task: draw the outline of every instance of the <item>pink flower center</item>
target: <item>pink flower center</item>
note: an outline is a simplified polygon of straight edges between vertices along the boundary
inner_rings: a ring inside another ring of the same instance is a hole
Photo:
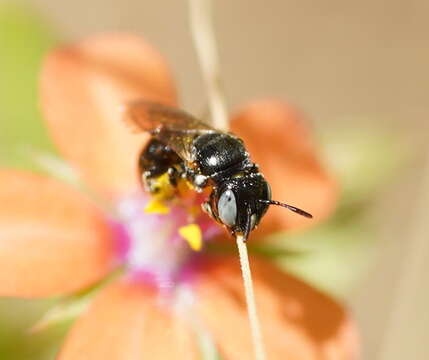
[[[195,265],[202,253],[194,251],[180,233],[179,230],[192,223],[201,229],[203,242],[208,241],[223,229],[205,214],[201,212],[191,215],[188,209],[177,205],[171,206],[168,214],[148,214],[144,210],[151,198],[141,195],[124,198],[117,203],[117,219],[114,223],[119,243],[120,257],[130,274],[137,280],[151,283],[156,285],[160,288],[169,289],[180,283],[189,281],[195,269]]]

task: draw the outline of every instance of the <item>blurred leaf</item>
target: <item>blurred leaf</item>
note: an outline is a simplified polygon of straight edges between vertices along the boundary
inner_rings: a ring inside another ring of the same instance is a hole
[[[34,148],[39,149],[52,150],[49,139],[46,134],[38,108],[38,74],[43,56],[46,52],[56,41],[52,31],[32,9],[23,5],[1,2],[0,8],[0,166],[30,167],[33,161],[30,157],[25,155],[25,149],[30,145]],[[65,329],[57,328],[43,334],[29,334],[28,329],[52,304],[54,300],[35,300],[1,299],[0,304],[0,359],[28,360],[45,359],[53,359],[58,345]]]
[[[37,360],[54,359],[62,339],[65,334],[68,325],[53,328],[48,331],[38,334],[32,334],[28,331],[33,323],[49,308],[56,302],[52,299],[44,300],[31,299],[27,300],[21,299],[0,299],[0,359],[27,360]]]
[[[341,199],[337,210],[327,222],[307,231],[294,233],[280,233],[270,237],[268,244],[261,254],[269,256],[283,268],[307,281],[314,286],[333,295],[343,297],[348,293],[367,269],[375,254],[377,235],[370,223],[368,214],[384,184],[389,182],[411,154],[403,151],[403,140],[399,135],[385,129],[364,127],[360,129],[331,129],[322,136],[326,159],[338,178],[342,189]]]
[[[26,167],[31,166],[31,160],[26,157],[25,152],[26,147],[30,144],[35,148],[50,150],[51,146],[42,122],[38,107],[38,74],[43,56],[46,52],[56,41],[52,31],[35,12],[22,5],[3,2],[0,6],[0,130],[0,165]]]
[[[404,152],[404,142],[400,135],[386,129],[379,128],[375,127],[349,128],[331,130],[322,135],[326,160],[338,177],[343,190],[341,201],[341,205],[347,205],[370,200],[373,195],[392,175],[400,166],[404,164],[405,159],[411,155]]]
[[[344,297],[350,290],[371,262],[374,255],[374,248],[375,244],[373,232],[368,227],[358,223],[350,225],[340,226],[334,222],[297,234],[277,234],[269,239],[277,249],[280,245],[286,249],[294,249],[298,255],[275,257],[274,260],[284,269],[300,277],[321,290],[337,297]]]

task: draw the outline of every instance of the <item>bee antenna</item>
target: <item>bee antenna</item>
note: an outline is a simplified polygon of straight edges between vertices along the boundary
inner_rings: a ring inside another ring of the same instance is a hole
[[[313,216],[309,213],[303,210],[285,203],[283,203],[278,201],[270,200],[259,199],[258,202],[264,203],[264,204],[281,206],[286,208],[298,214],[307,218],[313,218]]]

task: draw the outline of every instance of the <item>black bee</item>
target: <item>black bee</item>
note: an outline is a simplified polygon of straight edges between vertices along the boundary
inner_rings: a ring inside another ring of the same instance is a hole
[[[167,173],[171,185],[176,186],[179,180],[185,178],[192,184],[196,191],[202,191],[209,187],[211,191],[209,197],[202,207],[211,217],[224,226],[235,236],[240,235],[247,239],[251,230],[255,229],[270,205],[279,205],[308,218],[313,217],[308,213],[295,207],[276,201],[271,200],[271,188],[259,170],[258,166],[250,160],[249,155],[242,140],[231,133],[219,131],[179,109],[145,101],[137,101],[128,105],[126,109],[126,121],[134,125],[141,131],[149,132],[151,138],[141,154],[139,160],[140,174],[144,185],[149,192],[156,193],[157,189],[157,178]]]

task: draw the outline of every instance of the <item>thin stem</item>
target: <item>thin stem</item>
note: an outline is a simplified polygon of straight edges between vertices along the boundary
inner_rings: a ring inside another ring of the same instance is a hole
[[[228,130],[228,116],[225,99],[220,84],[220,70],[218,58],[218,54],[212,20],[212,0],[189,0],[190,19],[191,33],[193,38],[194,44],[200,63],[202,69],[202,73],[208,94],[208,98],[213,126],[221,130]]]
[[[241,236],[237,236],[237,243],[239,254],[242,273],[245,291],[245,295],[247,304],[248,315],[249,319],[252,337],[255,355],[255,360],[262,360],[266,359],[260,324],[257,312],[252,279],[248,255],[247,247],[243,237]]]
[[[191,30],[195,46],[200,62],[204,79],[207,89],[210,108],[213,125],[220,130],[228,130],[228,121],[227,108],[220,84],[220,74],[218,56],[215,37],[212,20],[212,0],[189,0],[190,20]],[[251,273],[247,249],[243,236],[237,236],[237,242],[244,285],[250,327],[256,360],[265,360],[266,358],[260,325],[257,313]]]

